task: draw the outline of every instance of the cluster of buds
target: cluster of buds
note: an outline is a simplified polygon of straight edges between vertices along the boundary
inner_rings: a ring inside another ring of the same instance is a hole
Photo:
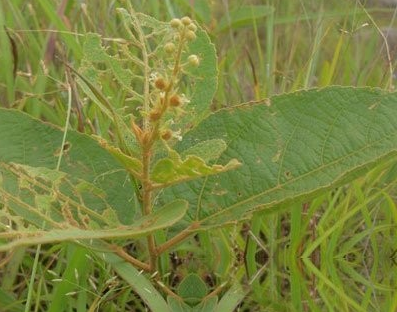
[[[164,122],[159,122],[168,110],[177,114],[183,113],[183,106],[190,102],[185,96],[179,92],[178,85],[185,66],[190,66],[197,67],[200,63],[199,57],[195,54],[191,54],[186,53],[188,49],[187,44],[196,39],[196,35],[197,27],[191,19],[186,16],[180,19],[175,18],[170,21],[172,39],[163,46],[165,54],[170,57],[171,61],[167,61],[168,65],[160,73],[156,72],[152,74],[149,80],[153,88],[152,97],[152,105],[147,117],[153,128],[151,128],[159,134],[156,135],[166,141],[172,138],[180,139],[179,133],[171,131],[168,126],[165,126]],[[186,61],[181,60],[187,54]]]
[[[180,46],[183,46],[185,40],[188,42],[194,41],[196,39],[196,35],[197,27],[194,23],[189,17],[186,16],[180,19],[175,18],[170,21],[170,26],[174,29],[175,33],[174,39],[178,40]],[[167,42],[164,47],[164,51],[169,54],[173,54],[178,51],[176,45],[172,42]],[[189,65],[195,66],[199,66],[199,59],[197,55],[192,54],[187,57]]]

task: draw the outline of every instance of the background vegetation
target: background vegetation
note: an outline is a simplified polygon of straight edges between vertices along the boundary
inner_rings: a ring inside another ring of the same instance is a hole
[[[205,277],[208,285],[227,280],[230,276],[243,277],[251,291],[240,307],[240,311],[381,311],[397,311],[396,229],[397,211],[395,204],[396,186],[395,161],[391,159],[364,177],[308,202],[290,205],[279,213],[257,215],[252,222],[204,234],[200,238],[200,246],[194,241],[182,246],[171,256],[173,265],[170,283],[176,286],[188,270],[195,270]],[[136,10],[166,21],[174,17],[188,15],[197,20],[208,32],[218,51],[219,85],[213,109],[300,89],[335,84],[342,85],[369,86],[393,89],[397,32],[394,28],[397,9],[382,4],[382,0],[364,4],[354,0],[194,1],[182,0],[166,1],[132,1]],[[6,26],[0,30],[0,106],[19,109],[33,116],[61,126],[65,125],[66,105],[65,72],[60,60],[65,58],[78,65],[83,56],[78,34],[97,32],[107,38],[121,38],[123,34],[114,10],[123,5],[123,1],[86,1],[15,0],[0,2],[0,24]],[[0,254],[0,311],[23,311],[28,298],[27,311],[57,311],[61,305],[68,311],[146,311],[143,303],[133,294],[128,285],[98,259],[91,258],[83,248],[68,243],[44,247],[39,254],[38,267],[33,266],[36,248],[20,248],[9,254]],[[75,93],[77,103],[69,122],[75,130],[108,137],[109,122],[99,116],[94,107],[86,105],[84,96]],[[105,93],[117,100],[114,106],[122,108],[124,99],[121,91],[110,80]],[[32,269],[37,271],[35,279],[31,281]],[[215,272],[206,272],[207,267],[213,267]]]

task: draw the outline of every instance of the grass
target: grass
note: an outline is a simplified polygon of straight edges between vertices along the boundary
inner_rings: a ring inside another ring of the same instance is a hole
[[[173,252],[171,264],[165,256],[161,260],[162,274],[169,273],[166,282],[176,287],[184,275],[193,269],[205,276],[208,285],[221,282],[234,275],[245,279],[250,291],[238,311],[395,311],[397,307],[396,256],[392,256],[397,247],[395,242],[397,221],[395,163],[390,161],[360,179],[304,203],[294,203],[277,213],[260,213],[249,223],[200,234],[197,240],[182,244]],[[397,60],[388,58],[382,28],[395,25],[395,10],[382,7],[363,7],[358,1],[316,0],[288,1],[232,1],[224,0],[211,3],[204,1],[147,1],[136,2],[136,10],[155,16],[158,20],[169,20],[176,16],[189,15],[199,21],[209,33],[218,50],[219,66],[219,86],[214,103],[215,108],[305,88],[334,84],[390,88],[391,69]],[[124,37],[113,10],[124,2],[108,0],[93,2],[39,0],[35,2],[16,0],[0,2],[0,23],[8,28],[0,30],[0,105],[22,110],[34,116],[61,126],[67,125],[80,131],[108,136],[109,121],[94,107],[86,105],[73,84],[71,91],[77,104],[72,110],[69,124],[68,91],[65,86],[66,75],[59,59],[66,57],[76,63],[81,61],[83,54],[79,34],[97,32],[108,38]],[[21,248],[7,254],[0,254],[0,311],[58,311],[62,305],[66,311],[119,311],[124,310],[145,311],[145,305],[122,279],[102,263],[97,254],[75,245],[66,243],[37,249]],[[125,95],[109,81],[104,92],[114,99],[116,110],[124,106]],[[261,10],[251,7],[244,11],[244,5],[262,4]],[[219,27],[222,18],[230,23],[232,27]],[[18,57],[17,73],[13,72],[13,60]],[[391,56],[397,44],[389,42]],[[139,241],[130,248],[139,248]],[[12,49],[17,46],[17,55]]]

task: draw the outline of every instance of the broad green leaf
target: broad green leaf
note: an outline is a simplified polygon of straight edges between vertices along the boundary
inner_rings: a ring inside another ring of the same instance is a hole
[[[154,166],[151,175],[151,180],[157,183],[161,183],[167,186],[181,181],[185,181],[204,176],[212,175],[237,168],[241,164],[235,159],[233,159],[224,166],[220,165],[216,165],[208,166],[201,158],[194,156],[187,156],[186,160],[166,158],[159,160]]]
[[[238,28],[252,25],[254,20],[258,20],[267,16],[274,13],[274,6],[260,5],[242,5],[235,9],[229,14],[224,14],[222,18],[217,26],[217,31],[220,32],[227,30],[231,28],[235,29]]]
[[[183,298],[185,302],[191,305],[197,304],[208,294],[208,289],[206,285],[203,281],[197,274],[191,273],[186,276],[179,285],[177,290],[177,294],[182,298]]]
[[[130,200],[134,195],[132,187],[128,182],[127,174],[114,158],[95,141],[86,135],[69,130],[67,137],[68,149],[64,148],[64,153],[60,171],[66,172],[77,179],[82,179],[93,184],[106,192],[106,201],[117,213],[120,219],[126,224],[130,223],[135,213],[135,208]],[[59,129],[37,120],[20,111],[0,109],[0,132],[4,135],[0,135],[0,162],[15,162],[35,167],[46,167],[55,170],[61,146],[63,132]],[[98,205],[98,198],[94,198],[85,203],[99,212],[107,208],[102,205]]]
[[[222,138],[229,146],[219,159],[220,163],[236,158],[243,164],[238,169],[173,187],[165,191],[162,200],[171,197],[183,197],[189,200],[191,209],[189,215],[198,216],[204,226],[216,226],[250,217],[253,212],[274,207],[292,200],[299,200],[346,182],[369,169],[381,161],[396,154],[397,142],[397,93],[389,93],[380,89],[340,87],[323,88],[276,96],[267,100],[249,103],[222,110],[210,116],[196,128],[186,135],[177,150],[184,150],[194,142]]]

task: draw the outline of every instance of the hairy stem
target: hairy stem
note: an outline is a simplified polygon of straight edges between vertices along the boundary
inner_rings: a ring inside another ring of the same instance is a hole
[[[151,144],[146,144],[148,145],[143,147],[142,161],[143,167],[143,173],[142,186],[143,198],[142,200],[143,204],[143,215],[150,215],[152,212],[152,187],[150,179],[150,172],[151,150]],[[156,271],[156,264],[157,260],[155,240],[153,234],[149,234],[147,238],[148,245],[150,258],[149,261],[150,271]]]
[[[134,11],[131,4],[129,4],[129,10],[131,15],[135,21],[134,25],[136,33],[138,37],[138,41],[140,42],[141,54],[142,52],[143,70],[144,84],[143,88],[144,98],[143,109],[145,113],[145,116],[143,119],[143,130],[149,130],[150,126],[149,120],[146,116],[147,116],[150,110],[150,82],[149,84],[150,69],[148,51],[148,47],[146,46],[146,42],[143,30],[142,29]]]
[[[136,15],[130,3],[129,6],[129,10],[131,15],[135,21],[134,25],[137,36],[141,46],[140,46],[142,55],[144,83],[143,89],[144,97],[143,109],[145,113],[143,119],[143,133],[147,140],[142,143],[142,162],[143,166],[142,189],[142,195],[143,215],[150,215],[152,212],[152,188],[150,178],[150,167],[152,151],[153,141],[151,138],[153,137],[153,129],[151,129],[150,121],[148,117],[150,109],[150,83],[149,85],[150,67],[148,53],[148,49],[143,31],[136,16]],[[155,272],[157,267],[156,263],[157,261],[155,240],[153,234],[149,234],[147,238],[149,253],[149,263],[150,271]]]

